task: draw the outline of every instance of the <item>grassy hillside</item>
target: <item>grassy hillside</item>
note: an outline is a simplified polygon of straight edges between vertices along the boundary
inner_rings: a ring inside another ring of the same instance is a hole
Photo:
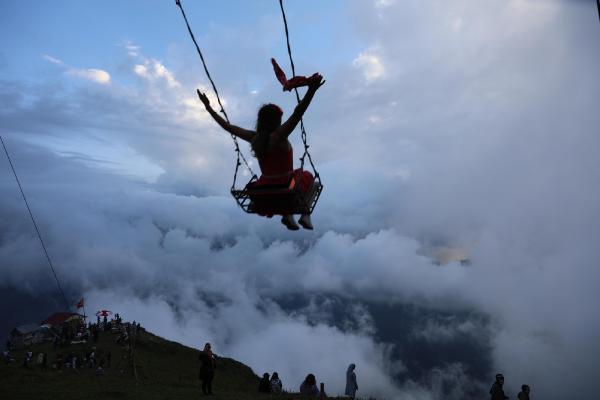
[[[54,350],[49,342],[33,346],[29,349],[13,352],[15,363],[0,363],[0,390],[4,399],[18,400],[23,399],[47,400],[128,399],[159,400],[191,399],[203,397],[198,379],[199,363],[198,359],[199,351],[161,338],[145,331],[140,331],[136,337],[136,366],[137,380],[128,360],[126,347],[115,344],[116,336],[109,332],[101,332],[97,343],[78,344]],[[257,391],[259,379],[248,366],[228,358],[219,358],[217,371],[213,383],[214,399],[274,399],[274,395],[259,395]],[[77,371],[66,368],[55,370],[51,366],[59,352],[79,354],[90,350],[92,346],[96,346],[96,352],[111,352],[111,364],[105,370],[105,375],[97,376],[93,368],[83,367]],[[39,351],[48,352],[48,368],[44,370],[36,364],[29,369],[22,366],[23,361],[27,350],[34,351],[34,358]],[[287,394],[276,397],[283,399],[301,398],[297,395]]]

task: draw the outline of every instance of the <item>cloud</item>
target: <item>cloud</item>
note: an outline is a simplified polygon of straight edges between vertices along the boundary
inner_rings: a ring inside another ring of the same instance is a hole
[[[122,46],[127,50],[129,56],[134,57],[138,57],[140,53],[140,46],[136,45],[130,41],[126,41]]]
[[[171,71],[168,70],[163,64],[156,60],[150,59],[144,60],[145,65],[141,64],[136,64],[132,70],[139,76],[143,78],[151,80],[154,79],[162,79],[166,82],[169,87],[174,88],[179,87],[180,83],[175,79]]]
[[[110,83],[111,79],[110,74],[104,70],[96,69],[70,69],[66,71],[68,75],[91,81],[102,85],[106,85]]]
[[[386,8],[391,6],[394,2],[394,0],[376,0],[375,2],[375,6],[378,8]]]
[[[111,80],[110,74],[106,71],[99,69],[93,68],[85,69],[77,68],[70,66],[66,64],[61,60],[55,57],[48,55],[43,55],[43,58],[48,61],[63,68],[67,76],[71,76],[75,77],[103,85],[108,85]]]
[[[385,72],[385,68],[380,58],[376,55],[370,52],[364,52],[366,53],[361,53],[354,59],[352,63],[354,67],[361,69],[366,80],[369,82],[376,80],[384,76]]]
[[[451,317],[441,321],[428,320],[425,326],[415,329],[414,335],[421,337],[430,342],[444,342],[453,340],[458,335],[469,335],[477,333],[477,327],[473,320],[461,321],[457,321]]]
[[[133,69],[136,74],[142,77],[147,77],[148,75],[148,69],[143,65],[138,64],[134,66],[134,69]]]
[[[59,65],[64,65],[64,64],[60,59],[53,57],[49,55],[43,55],[43,58],[52,63]]]

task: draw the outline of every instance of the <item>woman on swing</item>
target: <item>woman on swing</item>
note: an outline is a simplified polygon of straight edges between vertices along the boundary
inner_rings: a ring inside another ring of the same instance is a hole
[[[198,90],[198,94],[206,109],[213,118],[225,131],[250,143],[254,155],[258,160],[261,171],[261,176],[255,184],[259,186],[266,185],[286,185],[293,176],[303,193],[308,192],[312,187],[315,178],[310,172],[297,169],[293,170],[293,150],[288,138],[303,116],[316,92],[325,82],[320,74],[316,73],[307,78],[301,77],[292,78],[289,82],[295,87],[300,86],[308,86],[308,90],[291,115],[283,124],[282,121],[283,110],[274,104],[266,104],[259,108],[255,131],[246,129],[230,124],[213,109],[206,95]],[[292,215],[282,215],[281,222],[290,230],[298,230],[299,228]],[[310,214],[302,214],[298,221],[303,228],[313,230]],[[302,78],[300,83],[293,84],[293,79]],[[284,86],[284,90],[292,90],[288,87]]]

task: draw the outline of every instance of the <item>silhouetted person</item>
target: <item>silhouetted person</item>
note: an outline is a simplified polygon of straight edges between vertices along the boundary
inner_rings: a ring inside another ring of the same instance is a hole
[[[315,396],[319,395],[319,390],[316,384],[316,379],[314,375],[312,374],[308,374],[305,379],[300,386],[299,391],[300,389],[300,394],[304,395]]]
[[[24,360],[22,366],[23,367],[29,369],[33,358],[33,352],[31,351],[27,351],[24,356]]]
[[[355,371],[354,373],[355,368],[355,364],[350,364],[346,372],[346,382],[345,395],[349,396],[350,398],[354,399],[356,392],[358,389],[357,381]]]
[[[12,356],[10,352],[11,351],[7,349],[3,351],[2,356],[6,364],[8,364],[14,362],[14,358]]]
[[[283,110],[275,104],[267,104],[262,106],[258,112],[256,130],[249,130],[230,124],[224,119],[211,107],[208,97],[198,90],[198,94],[206,109],[213,118],[225,131],[250,143],[254,154],[258,161],[262,175],[253,185],[253,187],[269,186],[284,186],[289,184],[292,178],[302,193],[307,193],[313,188],[314,177],[310,172],[299,169],[293,170],[293,149],[288,138],[298,124],[309,105],[315,93],[324,82],[321,74],[315,73],[306,80],[308,89],[304,97],[296,107],[293,113],[286,121],[282,123]],[[298,226],[291,215],[282,215],[281,221],[289,230],[299,230]],[[298,222],[306,229],[313,229],[310,214],[303,214]]]
[[[503,390],[504,378],[502,374],[496,374],[496,380],[492,386],[490,390],[491,400],[505,400],[509,398],[505,395]]]
[[[530,391],[530,387],[528,385],[524,384],[521,388],[521,392],[519,392],[518,397],[517,395],[518,400],[528,400],[530,399],[529,395]]]
[[[208,395],[212,395],[212,381],[214,377],[216,366],[216,361],[215,356],[212,351],[210,343],[206,343],[203,350],[200,354],[199,358],[201,363],[199,377],[202,382],[202,388],[203,394]]]
[[[259,385],[258,392],[263,393],[271,393],[270,379],[268,373],[264,373],[262,378],[259,383]]]
[[[326,392],[325,394],[324,384],[322,381],[320,384],[319,400],[325,400],[327,397]]]
[[[271,392],[275,394],[280,394],[282,391],[282,382],[279,377],[277,372],[273,372],[273,373],[270,380],[270,384]]]

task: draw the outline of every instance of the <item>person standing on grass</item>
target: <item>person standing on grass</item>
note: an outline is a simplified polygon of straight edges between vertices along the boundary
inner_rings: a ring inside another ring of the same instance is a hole
[[[530,391],[530,387],[528,385],[524,384],[521,388],[522,389],[519,393],[517,398],[519,399],[517,400],[528,400],[530,399],[529,395]]]
[[[491,400],[506,400],[509,398],[505,394],[503,389],[504,379],[503,375],[499,373],[500,374],[496,374],[496,380],[492,386],[490,390]]]
[[[208,395],[213,395],[212,390],[212,381],[214,377],[216,366],[216,358],[213,352],[212,352],[210,343],[206,343],[203,350],[200,354],[199,358],[201,362],[199,377],[202,382],[202,388],[203,394]]]
[[[275,394],[280,394],[282,391],[282,382],[279,377],[277,372],[273,372],[270,382],[271,392]]]
[[[319,391],[316,384],[316,378],[312,373],[307,375],[305,379],[300,386],[299,390],[301,395],[314,396],[318,396],[320,392]]]
[[[347,369],[346,374],[346,382],[345,395],[349,396],[351,399],[355,399],[356,392],[358,389],[357,381],[355,371],[354,373],[355,368],[355,364],[351,363]]]
[[[33,352],[29,351],[28,350],[25,354],[24,359],[22,366],[23,367],[29,369],[32,361],[33,356]]]
[[[37,356],[36,363],[37,365],[41,366],[43,362],[43,354],[44,354],[43,352],[39,352]]]
[[[259,383],[258,392],[261,393],[271,393],[270,378],[268,373],[264,373],[262,378]]]

